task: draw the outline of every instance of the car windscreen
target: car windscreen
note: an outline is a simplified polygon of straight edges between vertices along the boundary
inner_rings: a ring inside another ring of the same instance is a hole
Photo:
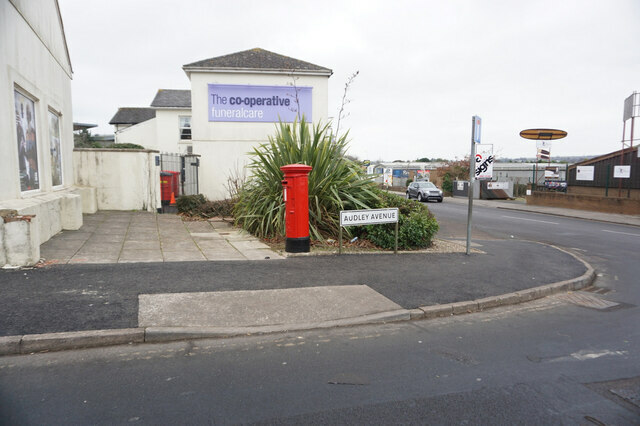
[[[428,188],[432,189],[437,187],[432,183],[430,182],[422,182],[424,183],[419,183],[418,186],[420,188]]]

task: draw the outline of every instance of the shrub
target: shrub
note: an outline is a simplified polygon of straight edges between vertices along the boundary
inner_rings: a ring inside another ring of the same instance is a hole
[[[396,207],[399,209],[398,236],[398,249],[416,249],[428,247],[439,228],[437,221],[426,206],[421,203],[416,202],[402,198],[394,194],[382,193],[380,204],[375,208],[391,208]],[[364,238],[381,247],[387,249],[393,249],[395,242],[395,224],[385,224],[383,225],[368,225],[364,227]]]
[[[180,196],[176,201],[176,205],[178,212],[189,216],[206,218],[217,217],[232,217],[235,201],[230,199],[211,201],[207,200],[202,194],[196,194],[198,195]]]
[[[74,145],[75,147],[80,148],[102,148],[102,144],[98,142],[94,141],[82,141],[84,142],[79,142]]]
[[[206,198],[201,193],[196,195],[180,196],[176,199],[176,205],[178,212],[189,215],[193,215],[200,209],[202,205],[206,203]]]
[[[514,183],[513,185],[514,189],[513,193],[514,197],[522,197],[526,195],[526,191],[528,186],[529,185],[525,184]]]
[[[446,193],[452,193],[453,191],[453,183],[450,173],[449,175],[448,173],[443,176],[442,181],[442,190]]]
[[[109,148],[116,149],[146,149],[142,146],[137,144],[129,143],[115,143],[107,147]]]
[[[359,165],[344,157],[347,144],[346,135],[336,138],[330,133],[328,124],[311,126],[303,119],[292,124],[279,123],[275,136],[269,138],[269,142],[261,145],[251,152],[253,157],[249,166],[252,170],[252,175],[241,190],[234,211],[236,222],[249,232],[261,238],[284,235],[285,230],[283,192],[281,182],[283,178],[281,166],[297,163],[312,166],[308,183],[310,236],[314,239],[321,240],[326,236],[337,237],[339,229],[339,210],[360,209],[370,208],[377,203],[378,198],[373,185]]]

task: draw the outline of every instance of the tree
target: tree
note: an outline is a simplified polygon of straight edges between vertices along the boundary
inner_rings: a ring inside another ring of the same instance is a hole
[[[88,129],[83,129],[78,132],[74,134],[74,147],[81,148],[99,148],[103,146],[100,143],[94,140],[93,137]]]
[[[451,193],[453,189],[453,180],[469,180],[469,160],[467,159],[453,161],[445,166],[437,168],[431,175],[430,179],[437,185],[442,187],[443,191]]]

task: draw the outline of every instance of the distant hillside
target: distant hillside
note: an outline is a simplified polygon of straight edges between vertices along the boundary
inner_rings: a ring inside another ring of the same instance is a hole
[[[551,161],[554,162],[560,162],[564,163],[573,164],[591,158],[596,157],[596,155],[588,156],[553,156],[552,154]],[[533,163],[538,160],[534,157],[529,157],[507,158],[502,157],[497,159],[496,158],[496,162],[502,162],[525,163]]]

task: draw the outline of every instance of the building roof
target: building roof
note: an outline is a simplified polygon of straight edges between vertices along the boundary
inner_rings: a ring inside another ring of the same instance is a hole
[[[158,108],[191,108],[191,90],[159,89],[154,99],[151,104],[151,107]]]
[[[91,128],[94,128],[98,126],[98,124],[73,122],[73,131],[83,130],[87,130]]]
[[[578,162],[570,166],[570,168],[574,168],[578,166],[590,165],[601,161],[608,160],[612,158],[620,157],[623,151],[622,149],[609,153],[598,156]],[[632,153],[638,151],[638,145],[633,147],[626,147],[624,150],[624,154]],[[638,157],[637,153],[631,155]]]
[[[141,122],[146,121],[150,119],[155,118],[156,114],[155,109],[151,108],[123,107],[124,108],[119,108],[117,112],[113,117],[109,123],[113,125],[120,124],[137,124]]]
[[[324,67],[275,53],[259,48],[255,48],[249,50],[243,51],[190,63],[183,66],[184,72],[193,71],[200,71],[204,70],[211,71],[247,71],[280,72],[293,72],[313,74],[318,74],[330,76],[333,70]]]

